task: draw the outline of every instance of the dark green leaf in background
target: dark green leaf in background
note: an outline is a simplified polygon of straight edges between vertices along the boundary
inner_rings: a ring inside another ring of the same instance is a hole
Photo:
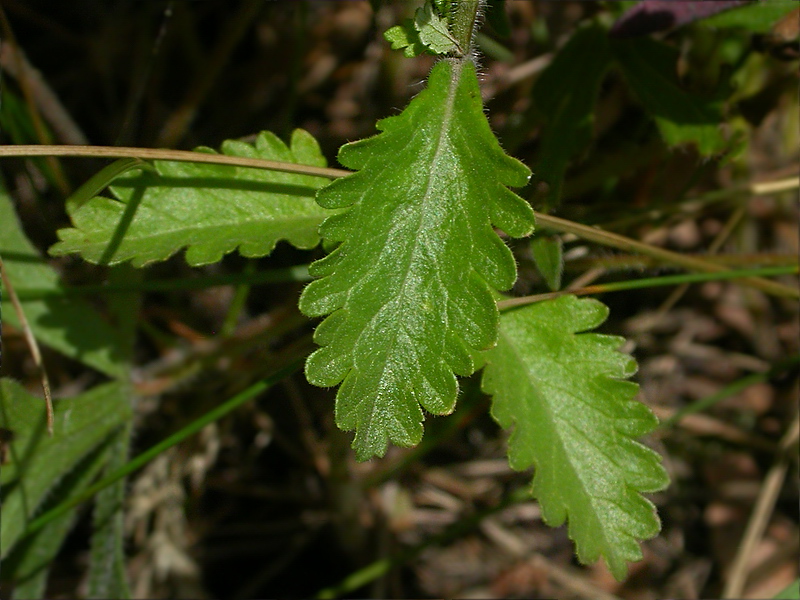
[[[537,161],[534,170],[535,176],[549,184],[548,205],[553,208],[560,200],[565,173],[570,160],[586,148],[593,136],[594,110],[599,90],[610,63],[611,58],[605,29],[596,25],[578,30],[556,56],[551,64],[542,72],[533,89],[534,108],[544,124]]]
[[[531,248],[533,259],[537,268],[545,280],[550,290],[555,291],[560,290],[563,270],[563,246],[561,238],[557,236],[537,236],[531,242]]]
[[[34,335],[39,342],[104,373],[116,377],[121,376],[124,370],[116,350],[120,341],[114,329],[86,301],[76,298],[56,298],[22,301],[22,307]],[[25,236],[9,196],[0,182],[0,252],[11,283],[19,291],[29,288],[56,292],[60,289],[59,276]],[[2,320],[15,327],[20,327],[16,313],[8,298],[7,290],[2,290]]]
[[[511,26],[506,8],[506,0],[488,0],[486,10],[486,20],[489,25],[497,36],[503,39],[507,39],[511,34]]]
[[[103,444],[112,433],[131,418],[131,408],[122,383],[116,382],[102,385],[73,398],[54,400],[55,411],[54,434],[51,438],[46,431],[45,402],[25,391],[19,384],[7,379],[0,379],[0,427],[13,431],[14,437],[7,452],[8,462],[0,472],[2,499],[0,538],[0,557],[5,557],[20,539],[28,522],[35,516],[51,491],[91,452]]]
[[[688,92],[681,87],[677,74],[678,49],[646,37],[632,40],[611,40],[611,47],[614,58],[630,88],[645,110],[654,117],[663,138],[669,146],[674,146],[693,142],[702,156],[723,152],[727,144],[720,127],[722,117],[719,102],[702,98]]]
[[[3,561],[2,566],[4,579],[13,581],[14,587],[12,596],[13,600],[26,600],[45,597],[47,581],[51,566],[78,515],[78,511],[71,510],[20,541]],[[44,512],[62,502],[75,497],[93,482],[108,460],[108,442],[105,442],[92,451],[73,468],[52,490],[42,505],[40,512]]]

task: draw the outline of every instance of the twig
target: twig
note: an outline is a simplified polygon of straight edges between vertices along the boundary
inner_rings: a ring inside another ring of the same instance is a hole
[[[510,68],[507,72],[495,78],[481,87],[481,96],[484,101],[488,101],[501,91],[510,87],[523,80],[534,76],[546,68],[551,63],[553,56],[552,52],[539,56]]]
[[[14,308],[18,318],[27,344],[30,350],[35,365],[39,371],[46,404],[47,426],[49,435],[52,436],[54,431],[54,415],[49,380],[46,370],[44,366],[39,348],[15,291],[7,275],[2,258],[0,258],[0,277],[8,293],[9,298]]]
[[[266,169],[324,177],[334,179],[351,174],[346,170],[317,167],[285,162],[184,151],[141,148],[79,146],[52,146],[20,145],[0,147],[0,156],[98,156],[118,158],[128,157],[231,165]],[[538,224],[557,231],[574,234],[582,238],[608,246],[648,255],[662,262],[681,266],[689,270],[704,272],[719,272],[728,270],[725,266],[664,249],[617,234],[552,216],[536,213]],[[742,283],[776,296],[794,298],[800,298],[800,290],[761,278],[747,278]],[[791,178],[783,185],[790,189],[800,185],[800,179]]]
[[[796,177],[791,177],[782,180],[753,183],[750,188],[755,195],[759,195],[768,194],[800,188],[800,178]]]

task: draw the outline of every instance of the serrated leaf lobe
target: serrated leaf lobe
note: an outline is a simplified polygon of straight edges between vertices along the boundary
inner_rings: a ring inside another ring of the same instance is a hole
[[[356,430],[354,446],[360,460],[385,453],[388,440],[405,447],[418,443],[422,434],[423,409],[438,415],[452,412],[458,391],[455,375],[470,375],[474,370],[471,350],[489,348],[496,342],[498,315],[491,289],[509,289],[517,276],[512,254],[492,228],[493,223],[515,237],[529,234],[534,224],[531,207],[504,186],[524,186],[530,173],[524,165],[504,154],[492,133],[483,113],[474,64],[444,59],[433,68],[428,85],[401,114],[378,122],[379,135],[344,146],[338,155],[342,165],[358,171],[320,190],[316,200],[325,207],[349,209],[324,221],[320,232],[327,241],[342,242],[331,254],[311,266],[311,274],[321,278],[307,286],[300,300],[301,311],[310,316],[330,315],[318,328],[314,339],[322,346],[309,358],[305,371],[310,382],[327,387],[343,382],[337,396],[336,419],[341,429]]]

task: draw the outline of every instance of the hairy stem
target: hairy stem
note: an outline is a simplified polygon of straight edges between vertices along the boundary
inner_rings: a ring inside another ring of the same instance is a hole
[[[468,55],[472,47],[472,39],[475,23],[478,16],[478,12],[480,5],[480,0],[460,0],[454,4],[450,18],[450,29],[458,44],[465,54]]]

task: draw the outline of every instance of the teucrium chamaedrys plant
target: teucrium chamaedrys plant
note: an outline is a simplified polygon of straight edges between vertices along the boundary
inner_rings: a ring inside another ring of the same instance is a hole
[[[440,56],[424,89],[401,114],[378,121],[378,135],[341,147],[338,161],[356,172],[329,183],[322,178],[207,165],[177,168],[173,163],[158,164],[146,175],[124,178],[111,189],[118,200],[96,197],[71,209],[75,229],[62,231],[53,253],[78,252],[93,262],[133,261],[136,266],[163,259],[188,245],[187,259],[194,264],[212,262],[236,248],[250,256],[268,254],[279,238],[305,249],[317,244],[320,236],[336,249],[310,267],[314,278],[300,297],[300,309],[308,316],[325,318],[316,328],[317,349],[305,363],[308,380],[321,387],[341,384],[336,397],[336,422],[342,429],[355,431],[354,448],[360,461],[385,454],[389,441],[405,447],[420,442],[424,412],[447,414],[453,410],[458,394],[457,376],[468,376],[485,364],[482,389],[492,396],[492,414],[502,426],[513,430],[508,451],[514,469],[536,468],[532,488],[547,522],[557,526],[566,521],[582,562],[604,558],[617,579],[626,576],[626,562],[641,558],[638,541],[656,535],[660,526],[653,505],[641,495],[664,488],[668,481],[657,454],[635,440],[655,428],[656,418],[635,397],[637,386],[627,380],[637,369],[632,358],[617,351],[622,339],[588,332],[604,321],[608,310],[599,301],[568,296],[499,314],[495,299],[517,279],[514,257],[493,227],[515,238],[532,234],[535,216],[529,205],[508,188],[526,185],[530,169],[504,152],[489,127],[482,104],[471,45],[479,0],[427,0],[411,21],[387,31],[386,38],[409,57],[424,52]],[[296,132],[289,147],[272,135],[263,133],[255,145],[227,144],[225,153],[325,166],[315,140],[306,132]],[[205,187],[214,193],[191,192],[193,213],[181,212],[188,190]],[[604,38],[600,28],[587,32],[581,39]]]

